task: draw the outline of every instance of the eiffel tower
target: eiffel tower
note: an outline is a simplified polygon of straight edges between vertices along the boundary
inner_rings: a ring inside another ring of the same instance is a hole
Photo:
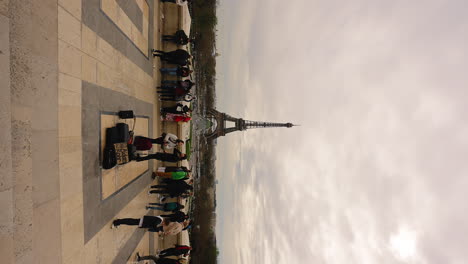
[[[207,112],[206,117],[216,119],[216,129],[206,134],[205,137],[209,139],[215,139],[221,136],[237,131],[244,131],[248,129],[259,128],[286,127],[289,128],[295,126],[291,123],[279,123],[265,122],[251,121],[245,120],[241,118],[236,118],[224,113],[218,111],[214,109],[209,109]],[[235,125],[232,127],[227,127],[226,124],[228,121],[233,123]]]

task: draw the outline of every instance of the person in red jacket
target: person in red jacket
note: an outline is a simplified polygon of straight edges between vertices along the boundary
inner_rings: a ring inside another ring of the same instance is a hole
[[[166,121],[183,122],[187,122],[191,120],[191,117],[187,115],[181,115],[169,113],[167,113],[164,117],[160,118],[163,120],[161,121]]]
[[[190,250],[192,250],[193,249],[189,246],[183,245],[174,244],[176,245],[172,248],[170,248],[163,250],[159,253],[159,257],[178,256],[182,255],[187,256]]]

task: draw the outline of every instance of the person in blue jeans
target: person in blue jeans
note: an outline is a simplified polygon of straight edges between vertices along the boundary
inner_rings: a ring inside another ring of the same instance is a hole
[[[177,75],[177,68],[162,68],[160,69],[161,73],[170,75],[175,76]]]
[[[191,71],[188,67],[184,67],[178,66],[179,67],[171,68],[161,68],[160,70],[162,74],[166,74],[174,76],[187,77],[192,73],[192,69]]]
[[[163,204],[159,203],[149,203],[149,205],[157,205],[155,206],[146,206],[146,209],[159,210],[167,212],[174,212],[180,210],[184,208],[184,206],[176,202],[171,202]]]

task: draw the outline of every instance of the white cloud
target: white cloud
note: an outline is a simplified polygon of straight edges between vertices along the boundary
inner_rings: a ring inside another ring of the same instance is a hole
[[[467,80],[465,70],[468,65],[466,27],[468,20],[465,14],[468,7],[464,1],[379,1],[363,0],[346,3],[342,1],[273,1],[263,2],[240,0],[235,2],[221,1],[221,8],[226,8],[220,21],[225,31],[219,45],[222,56],[219,68],[222,73],[219,106],[220,110],[254,120],[299,122],[302,126],[289,129],[267,129],[235,133],[219,140],[218,156],[222,175],[218,192],[221,263],[416,263],[463,263],[468,256],[464,248],[468,242],[467,205],[463,202],[468,184],[468,164],[465,160],[468,155]]]

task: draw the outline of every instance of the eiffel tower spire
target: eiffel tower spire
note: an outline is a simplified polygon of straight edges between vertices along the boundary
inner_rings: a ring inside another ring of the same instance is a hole
[[[236,118],[224,113],[218,111],[214,109],[210,109],[207,113],[207,117],[212,118],[216,120],[216,128],[211,132],[205,135],[207,138],[214,139],[221,136],[224,136],[229,133],[237,131],[244,131],[248,129],[261,128],[285,127],[290,128],[297,125],[290,123],[281,123],[265,122],[253,121],[245,120],[241,118]],[[225,122],[231,122],[235,125],[232,127],[227,127]]]

